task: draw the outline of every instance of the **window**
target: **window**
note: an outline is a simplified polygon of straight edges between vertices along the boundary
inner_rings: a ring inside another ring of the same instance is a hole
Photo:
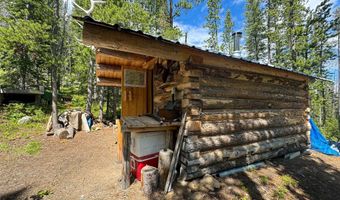
[[[145,71],[130,69],[124,69],[124,85],[127,87],[145,87],[146,83],[146,75]]]

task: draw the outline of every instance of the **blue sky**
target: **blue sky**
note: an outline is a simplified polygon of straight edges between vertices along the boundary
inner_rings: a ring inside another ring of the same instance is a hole
[[[204,41],[209,37],[208,32],[203,26],[205,22],[205,16],[207,16],[207,10],[206,1],[188,11],[184,11],[181,16],[175,19],[175,25],[181,28],[182,32],[188,32],[188,44],[198,47],[204,48]],[[222,31],[222,25],[225,14],[227,9],[230,9],[232,17],[234,24],[234,31],[243,31],[244,23],[244,18],[245,4],[246,0],[222,0],[222,7],[220,13],[221,22],[220,24],[221,28],[220,31]],[[306,5],[313,9],[323,0],[307,0]],[[332,74],[336,73],[337,64],[336,60],[329,62],[329,70]],[[340,6],[340,0],[331,0],[334,4],[334,8]],[[335,80],[337,76],[330,76],[329,79]],[[180,42],[184,42],[184,37],[180,38]],[[240,42],[243,43],[243,40]]]

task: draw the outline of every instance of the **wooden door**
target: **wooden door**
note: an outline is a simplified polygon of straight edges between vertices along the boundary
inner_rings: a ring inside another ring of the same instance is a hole
[[[151,85],[149,74],[147,70],[124,66],[122,69],[122,116],[136,116],[145,114],[150,112],[150,101],[152,101],[152,98],[150,98],[150,89]]]

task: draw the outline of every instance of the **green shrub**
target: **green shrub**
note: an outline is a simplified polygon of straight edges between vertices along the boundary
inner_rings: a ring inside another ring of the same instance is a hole
[[[281,178],[283,182],[284,186],[288,186],[294,188],[296,188],[298,185],[298,183],[295,179],[288,175],[285,175],[281,176]]]
[[[34,122],[43,122],[45,121],[47,117],[45,113],[43,108],[37,105],[32,104],[16,103],[10,103],[4,107],[4,118],[8,120],[14,122],[16,122],[20,119],[25,116],[30,116],[32,117]]]
[[[262,185],[268,185],[269,181],[269,177],[267,176],[260,176],[259,179],[260,177],[260,181]]]
[[[285,199],[285,197],[288,192],[287,188],[283,186],[279,186],[274,192],[274,198],[279,199]]]
[[[84,109],[86,105],[86,96],[80,95],[74,95],[72,96],[71,107],[74,108],[79,108]]]
[[[24,148],[24,151],[30,155],[34,155],[40,152],[41,148],[41,143],[37,141],[31,141],[31,142],[27,144]]]

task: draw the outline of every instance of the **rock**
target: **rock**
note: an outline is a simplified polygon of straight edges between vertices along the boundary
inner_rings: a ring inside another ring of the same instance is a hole
[[[203,192],[196,192],[192,194],[189,199],[194,200],[206,200],[206,199],[208,196],[209,195]]]
[[[73,127],[69,127],[67,128],[68,136],[67,134],[67,139],[73,139],[74,138],[75,130]]]
[[[210,191],[214,191],[215,189],[219,189],[221,186],[220,182],[217,180],[212,176],[208,174],[207,174],[200,180],[200,184],[204,186],[210,190]]]
[[[103,123],[98,123],[94,125],[93,124],[92,129],[96,131],[99,130],[103,129],[104,125]]]
[[[198,180],[197,179],[192,181],[188,184],[188,186],[189,188],[194,191],[198,191],[200,186],[199,184],[200,184]]]
[[[61,129],[58,129],[54,131],[54,135],[58,137],[60,139],[67,139],[67,137],[69,134],[68,130],[64,128],[59,128]]]
[[[81,123],[82,126],[81,129],[82,130],[86,132],[90,132],[90,127],[89,129],[88,123],[86,117],[86,115],[84,114],[82,114],[81,119],[82,120]]]
[[[33,118],[29,116],[24,116],[26,117],[22,117],[22,118],[18,120],[18,124],[26,124],[32,121]]]
[[[70,113],[68,117],[69,122],[70,126],[77,130],[81,130],[82,126],[81,127],[82,119],[82,112],[80,111],[74,111]]]

